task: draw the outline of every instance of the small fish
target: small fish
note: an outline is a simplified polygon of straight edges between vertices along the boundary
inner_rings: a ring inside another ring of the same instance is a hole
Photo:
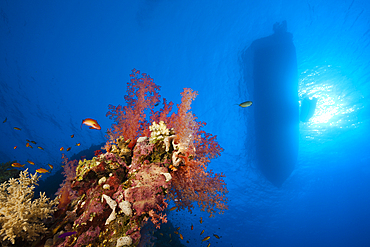
[[[18,148],[16,147],[18,146],[14,146],[14,149]]]
[[[42,168],[40,168],[36,170],[36,172],[41,173],[45,173],[49,172],[49,170]]]
[[[74,134],[73,135],[72,133],[71,138],[74,138]]]
[[[15,127],[13,128],[16,130],[21,130],[21,128]]]
[[[76,146],[80,146],[82,144],[78,143],[77,142]]]
[[[248,101],[238,104],[239,106],[244,108],[247,107],[251,106],[253,103],[252,101]]]
[[[179,233],[179,236],[182,241],[183,239],[183,237],[181,233]]]
[[[205,230],[203,229],[200,234],[201,236],[203,234]]]
[[[3,123],[7,122],[7,116],[4,121],[3,122]]]
[[[176,206],[175,206],[169,209],[171,210],[168,211],[174,211],[176,208]]]
[[[160,233],[161,236],[163,236],[163,233]]]
[[[37,143],[34,141],[32,141],[30,142],[36,145]]]
[[[179,234],[178,231],[174,231],[175,234]]]
[[[94,129],[101,130],[101,126],[98,124],[96,120],[89,118],[87,118],[83,120],[81,125],[81,129],[83,124],[84,124],[91,127],[90,128],[90,129]]]
[[[26,146],[27,147],[33,148],[27,141]]]
[[[49,164],[47,165],[52,169],[53,169],[53,165]]]
[[[202,242],[206,241],[210,239],[210,236],[205,237],[202,241]]]
[[[218,239],[220,239],[220,237],[218,235],[214,234],[212,235]]]
[[[177,229],[177,232],[180,228],[181,227],[177,227],[176,231]]]
[[[19,168],[22,167],[26,166],[19,163],[15,163],[17,162],[14,163],[10,166]]]
[[[200,221],[201,225],[203,221],[202,218],[203,217],[200,217]]]
[[[171,238],[171,234],[169,234],[169,238]]]
[[[64,147],[62,147],[61,146],[60,151],[63,151],[64,149]]]
[[[78,233],[74,231],[72,232],[67,232],[62,234],[57,237],[61,238],[64,238],[72,235]]]
[[[27,161],[29,164],[34,165],[35,165],[35,163],[31,161]]]
[[[66,149],[66,151],[70,151],[71,149],[71,147],[70,147]]]
[[[194,228],[192,223],[191,228],[192,231]]]
[[[206,246],[209,247],[210,247],[211,243],[210,243]]]
[[[40,146],[38,146],[38,149],[43,150],[45,149]]]

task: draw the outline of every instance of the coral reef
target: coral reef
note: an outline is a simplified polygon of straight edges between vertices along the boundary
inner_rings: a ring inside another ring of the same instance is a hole
[[[31,242],[37,239],[40,235],[45,233],[47,229],[42,221],[50,217],[55,210],[55,205],[57,204],[57,200],[51,200],[46,197],[44,193],[40,193],[40,197],[36,199],[32,200],[34,195],[33,191],[40,177],[37,173],[29,175],[27,169],[20,173],[20,177],[16,179],[12,178],[0,185],[0,235],[3,241],[8,240],[14,245],[17,239],[21,239],[22,241]]]
[[[38,245],[65,247],[70,246],[144,246],[153,239],[145,227],[150,225],[153,232],[167,222],[166,208],[171,200],[176,204],[178,210],[187,208],[191,212],[194,202],[197,202],[202,210],[207,210],[212,217],[215,212],[221,213],[227,208],[226,187],[222,174],[215,174],[207,169],[210,160],[220,155],[222,149],[216,141],[216,137],[200,129],[206,124],[196,121],[195,115],[190,112],[191,101],[195,99],[197,93],[190,89],[183,89],[181,104],[177,105],[178,111],[171,114],[173,103],[163,99],[163,108],[153,111],[160,101],[159,88],[148,75],[133,69],[125,98],[126,106],[109,106],[108,116],[115,121],[108,133],[109,138],[105,146],[106,153],[96,152],[94,157],[88,160],[70,161],[63,156],[65,179],[57,193],[59,202],[58,210],[54,214],[53,225],[43,235]]]

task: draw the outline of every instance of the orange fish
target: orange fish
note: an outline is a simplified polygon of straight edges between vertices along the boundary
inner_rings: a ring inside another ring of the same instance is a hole
[[[183,237],[181,233],[179,233],[179,236],[182,241],[183,239]]]
[[[206,241],[210,239],[210,236],[205,237],[202,241],[202,242]]]
[[[176,206],[172,207],[169,211],[172,211],[176,209]]]
[[[74,134],[72,134],[71,137],[72,139],[74,136]]]
[[[18,148],[16,147],[18,146],[14,146],[14,149]]]
[[[50,172],[48,170],[43,168],[40,168],[35,171],[39,173],[43,173]]]
[[[52,169],[53,169],[53,165],[49,164],[47,165]]]
[[[91,127],[90,128],[90,129],[94,129],[101,130],[101,126],[98,124],[96,120],[89,118],[84,119],[82,122],[81,127],[82,129],[82,124],[84,124]]]
[[[45,149],[40,146],[37,147],[41,150],[43,150]]]
[[[193,230],[194,226],[193,228],[193,223],[191,226],[191,230]]]
[[[22,130],[20,128],[16,127],[13,128],[16,130]]]
[[[62,147],[61,146],[60,151],[63,151],[64,149],[64,147]]]
[[[206,246],[209,247],[210,247],[211,243],[210,243]]]
[[[179,234],[178,231],[174,231],[175,234]]]
[[[29,164],[34,165],[35,165],[35,163],[31,161],[27,161]]]
[[[220,237],[218,235],[214,234],[212,235],[218,239],[220,239]]]
[[[34,141],[32,141],[30,142],[36,145],[37,143]]]
[[[4,124],[7,120],[7,116],[3,122]]]
[[[33,148],[27,141],[26,147],[28,147]]]
[[[71,147],[70,147],[66,149],[66,151],[70,151],[71,149]]]
[[[14,163],[10,166],[19,168],[22,167],[26,166],[19,163],[15,163],[17,162]]]
[[[77,142],[76,146],[80,146],[82,144],[78,143]]]
[[[203,229],[200,234],[201,235],[204,233],[204,229]]]
[[[200,223],[204,222],[202,221],[202,217],[200,217]]]
[[[181,227],[177,227],[176,231],[177,229],[177,232],[180,228]]]

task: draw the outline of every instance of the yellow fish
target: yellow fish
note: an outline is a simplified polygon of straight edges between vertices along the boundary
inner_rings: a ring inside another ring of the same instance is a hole
[[[78,143],[77,142],[76,146],[80,146],[82,144]]]
[[[16,127],[13,128],[16,130],[22,130],[20,128]]]
[[[251,106],[253,102],[251,101],[248,101],[238,104],[239,106],[244,108],[247,107]]]
[[[181,233],[179,233],[179,236],[182,241],[183,239],[183,237]]]
[[[64,149],[64,147],[62,147],[61,146],[60,151],[63,151]]]
[[[16,147],[18,146],[14,146],[14,149],[18,148]]]
[[[218,235],[214,234],[212,235],[218,239],[220,239],[220,237]]]
[[[10,166],[19,168],[22,167],[26,166],[19,163],[15,163],[17,162],[14,163]]]
[[[50,172],[48,170],[43,168],[40,168],[36,170],[36,172],[41,173],[45,173]]]
[[[40,146],[37,147],[41,150],[45,150]]]
[[[210,239],[210,236],[205,237],[202,241],[202,242],[206,241]]]
[[[53,169],[53,165],[49,164],[47,165],[52,169]]]
[[[201,236],[203,234],[205,230],[203,229],[200,234]]]
[[[29,164],[34,165],[35,165],[35,163],[31,161],[27,161]]]
[[[210,243],[206,246],[209,247],[210,247],[211,243]]]
[[[201,225],[203,221],[202,218],[203,217],[200,217],[200,221]]]

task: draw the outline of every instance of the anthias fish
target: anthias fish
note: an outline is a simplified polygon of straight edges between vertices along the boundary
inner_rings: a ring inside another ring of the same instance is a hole
[[[205,237],[202,241],[202,242],[206,241],[210,239],[210,236]]]
[[[45,173],[50,172],[48,170],[43,168],[40,168],[36,170],[36,172],[41,173]]]
[[[100,130],[101,128],[101,127],[97,122],[96,120],[89,118],[84,119],[82,122],[81,127],[81,129],[83,124],[84,124],[91,127],[89,128],[91,129],[95,129]]]
[[[19,163],[15,163],[17,162],[11,164],[13,165],[10,166],[19,168],[21,167],[24,167],[25,166],[23,163],[23,165]]]

